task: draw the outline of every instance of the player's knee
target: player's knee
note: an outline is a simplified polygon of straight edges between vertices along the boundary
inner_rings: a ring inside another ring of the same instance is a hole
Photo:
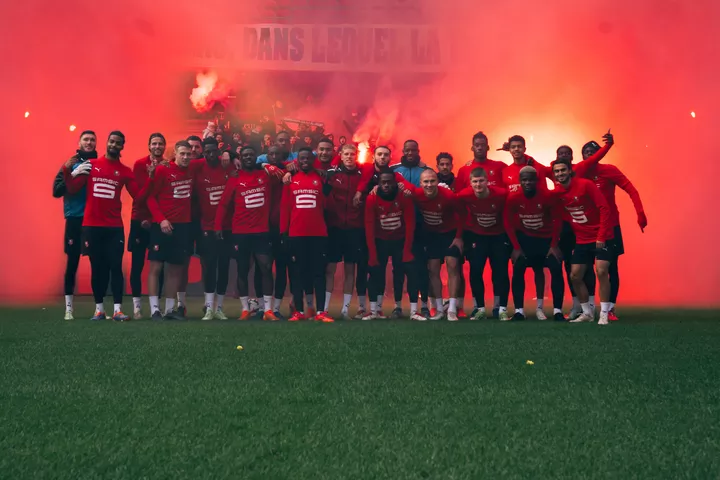
[[[600,262],[600,261],[596,263],[596,271],[598,278],[603,278],[608,277],[609,273],[609,266],[608,262]]]

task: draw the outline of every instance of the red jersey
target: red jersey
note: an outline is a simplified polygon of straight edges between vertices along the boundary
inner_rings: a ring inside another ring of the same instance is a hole
[[[264,169],[260,168],[250,171],[240,169],[238,175],[229,179],[217,209],[213,228],[217,231],[226,229],[225,219],[229,212],[234,210],[232,217],[232,234],[246,234],[265,233],[269,231],[269,223],[271,182]]]
[[[370,265],[377,264],[377,252],[375,240],[404,240],[403,261],[412,261],[412,249],[415,227],[415,208],[411,198],[399,191],[393,200],[386,200],[377,195],[369,195],[365,204],[365,231]]]
[[[424,229],[429,232],[438,233],[444,233],[457,230],[459,211],[455,194],[450,189],[443,187],[438,187],[438,192],[436,196],[432,198],[428,198],[422,188],[414,187],[412,191],[414,200],[423,219]]]
[[[547,190],[538,189],[534,197],[529,198],[521,191],[508,195],[504,212],[504,226],[512,245],[514,249],[519,250],[520,246],[517,237],[516,231],[520,231],[529,237],[552,238],[551,246],[557,246],[562,225],[561,218],[562,212],[559,207],[557,195]]]
[[[464,225],[460,223],[460,229],[465,228],[470,231],[480,235],[498,235],[504,233],[503,212],[506,200],[507,191],[503,189],[495,187],[489,187],[490,194],[484,198],[478,198],[472,188],[468,187],[457,194],[457,199],[460,205],[460,208],[464,208],[466,215],[466,221]]]
[[[483,168],[487,176],[488,186],[503,187],[503,178],[502,174],[504,169],[507,166],[504,162],[488,159],[482,162],[474,160],[468,164],[460,168],[456,176],[454,187],[455,192],[459,192],[470,186],[470,173],[476,168]]]
[[[191,169],[187,167],[183,168],[173,162],[168,165],[157,165],[151,187],[151,192],[148,197],[147,204],[155,223],[161,223],[164,219],[173,223],[189,223],[191,219],[191,206],[194,180]]]
[[[527,166],[531,166],[537,171],[538,179],[538,190],[547,190],[547,185],[545,179],[548,178],[552,181],[554,181],[554,177],[552,173],[552,169],[538,162],[529,156],[525,155],[525,159],[523,163],[519,164],[514,163],[507,165],[502,174],[504,184],[509,194],[521,191],[519,175],[521,169]]]
[[[358,167],[353,170],[348,170],[343,164],[329,171],[326,181],[326,187],[329,191],[327,199],[327,225],[342,229],[359,229],[364,228],[364,210],[363,206],[356,207],[353,202],[354,196],[357,191],[357,187],[360,181],[361,173]]]
[[[224,191],[230,177],[230,172],[235,169],[232,165],[225,168],[219,163],[215,166],[211,166],[206,160],[194,170],[194,187],[200,208],[200,213],[201,227],[203,231],[211,231],[215,230],[215,223],[217,210]],[[232,209],[227,209],[222,224],[222,230],[230,230],[232,226]]]
[[[134,179],[140,189],[144,188],[150,180],[148,172],[148,168],[153,162],[150,156],[147,156],[138,160],[134,163],[133,170]],[[139,221],[148,221],[152,220],[152,216],[146,204],[146,199],[133,198],[131,219]]]
[[[121,193],[123,185],[133,198],[144,199],[147,195],[149,182],[142,190],[137,186],[132,170],[117,160],[111,160],[104,156],[90,161],[92,168],[88,175],[77,175],[74,179],[71,175],[71,169],[64,167],[64,173],[68,194],[76,194],[86,185],[86,203],[83,222],[83,226],[102,227],[123,227]]]
[[[616,166],[607,164],[599,164],[589,169],[581,176],[594,182],[606,200],[610,209],[610,223],[613,227],[619,225],[619,212],[615,198],[615,187],[617,186],[624,190],[630,196],[636,211],[639,216],[644,214],[644,209],[638,191],[630,181]]]
[[[323,193],[323,179],[319,174],[313,171],[307,173],[300,171],[294,174],[289,185],[285,185],[281,202],[280,219],[280,233],[288,233],[290,237],[306,237],[327,236],[327,230],[324,216],[325,200]]]
[[[560,185],[556,188],[563,210],[563,217],[571,226],[575,234],[577,244],[586,244],[613,239],[613,230],[610,221],[610,211],[607,202],[601,192],[591,181],[580,178],[573,178],[568,189]]]

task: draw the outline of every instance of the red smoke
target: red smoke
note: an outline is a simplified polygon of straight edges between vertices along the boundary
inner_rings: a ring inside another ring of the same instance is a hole
[[[452,45],[453,63],[439,74],[417,72],[399,65],[374,74],[350,73],[335,74],[323,63],[324,101],[289,114],[299,118],[325,122],[336,137],[347,134],[341,122],[357,105],[369,105],[371,121],[360,128],[358,140],[394,143],[396,161],[403,138],[418,139],[424,161],[431,164],[439,150],[455,155],[457,168],[470,158],[470,138],[478,129],[488,133],[493,149],[516,132],[528,138],[528,153],[547,164],[560,144],[571,145],[578,160],[582,144],[612,128],[617,144],[605,161],[619,165],[640,191],[650,222],[645,234],[640,233],[631,204],[623,192],[617,193],[627,253],[621,260],[621,303],[679,305],[718,305],[720,282],[720,252],[711,245],[720,232],[716,220],[713,180],[719,170],[713,156],[718,126],[717,66],[720,60],[715,22],[720,16],[720,5],[710,0],[683,2],[671,0],[534,2],[529,0],[425,2],[379,2],[395,9],[383,12],[360,5],[348,9],[342,18],[321,8],[294,23],[406,25],[414,21],[442,28],[441,42]],[[239,55],[230,68],[181,61],[182,55],[209,47],[213,55],[238,41],[230,32],[238,21],[252,23],[255,11],[243,2],[218,1],[205,11],[192,1],[109,2],[29,0],[6,5],[1,32],[6,72],[0,81],[6,96],[0,116],[6,140],[6,172],[0,192],[6,228],[0,244],[4,257],[0,270],[0,294],[5,301],[42,300],[62,293],[62,203],[50,197],[50,184],[61,163],[73,153],[79,130],[96,129],[100,154],[109,130],[122,129],[129,139],[122,158],[129,163],[145,153],[148,133],[162,130],[170,143],[189,134],[183,120],[190,106],[188,80],[199,71],[213,69],[232,86],[246,70]],[[300,71],[283,75],[286,87],[272,86],[261,74],[243,77],[244,84],[261,93],[289,92],[300,82],[318,83]],[[509,155],[499,152],[492,157],[509,162]]]

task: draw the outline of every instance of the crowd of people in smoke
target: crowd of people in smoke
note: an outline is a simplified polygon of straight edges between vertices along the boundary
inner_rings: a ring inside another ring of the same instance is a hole
[[[269,322],[285,318],[281,308],[289,280],[292,297],[288,320],[335,321],[328,311],[338,263],[344,266],[342,317],[369,320],[383,318],[387,262],[392,260],[393,319],[404,317],[402,299],[406,292],[410,305],[409,318],[419,321],[498,318],[502,320],[524,320],[525,270],[533,269],[537,296],[535,318],[544,321],[545,268],[550,272],[554,321],[595,322],[595,291],[599,284],[601,325],[614,319],[619,286],[618,259],[624,252],[614,187],[627,191],[634,204],[641,230],[648,224],[637,190],[616,167],[601,162],[615,142],[608,130],[602,147],[592,140],[582,147],[582,161],[573,163],[573,150],[561,145],[550,168],[526,154],[525,138],[515,134],[502,146],[513,158],[511,165],[488,158],[490,140],[480,131],[471,138],[472,160],[457,165],[452,155],[441,151],[432,162],[421,160],[418,141],[405,140],[398,163],[391,163],[394,153],[388,145],[371,145],[371,161],[359,164],[357,145],[337,142],[318,125],[301,125],[294,131],[281,130],[274,134],[275,124],[267,120],[249,131],[233,132],[211,122],[203,133],[176,142],[166,155],[167,140],[160,132],[149,135],[148,154],[127,168],[119,159],[126,142],[123,133],[115,130],[108,137],[105,156],[97,158],[95,132],[83,131],[76,154],[66,161],[56,178],[53,195],[65,198],[67,271],[65,277],[66,319],[72,319],[75,276],[81,251],[90,258],[97,321],[106,318],[103,301],[109,282],[114,296],[113,320],[129,320],[121,310],[124,287],[122,265],[125,243],[120,192],[124,186],[134,199],[127,247],[132,255],[131,284],[134,319],[142,318],[142,273],[147,259],[151,263],[147,281],[151,319],[185,320],[189,257],[197,253],[201,259],[205,297],[203,320],[226,319],[224,304],[231,258],[236,262],[242,321],[253,315],[249,290],[251,262],[255,264],[254,282],[261,317]],[[491,266],[494,303],[486,313],[483,273],[487,263]],[[565,271],[574,304],[567,318],[563,313]],[[464,310],[466,282],[470,287],[475,306],[469,316]],[[444,264],[447,274],[447,299],[439,276]],[[161,310],[159,297],[163,278],[165,282],[165,310]],[[356,315],[349,313],[354,292],[359,303]],[[516,309],[513,315],[507,309],[511,291]],[[304,145],[293,149],[293,138],[302,139]],[[462,264],[470,263],[467,282]],[[554,183],[555,189],[547,189],[546,179]]]

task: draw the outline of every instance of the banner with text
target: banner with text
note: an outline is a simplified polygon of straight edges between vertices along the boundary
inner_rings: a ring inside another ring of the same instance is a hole
[[[392,71],[435,72],[443,71],[449,64],[449,51],[438,28],[426,26],[368,26],[346,25],[321,26],[317,25],[271,25],[242,25],[226,30],[222,40],[192,53],[191,64],[197,68],[233,68],[253,70],[359,71],[376,72]]]

